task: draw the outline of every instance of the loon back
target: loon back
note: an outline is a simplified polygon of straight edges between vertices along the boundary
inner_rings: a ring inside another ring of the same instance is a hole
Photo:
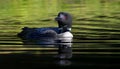
[[[25,39],[35,39],[43,37],[47,37],[56,38],[58,33],[58,28],[54,27],[56,28],[32,28],[24,27],[21,32],[17,34],[17,36],[22,38]]]

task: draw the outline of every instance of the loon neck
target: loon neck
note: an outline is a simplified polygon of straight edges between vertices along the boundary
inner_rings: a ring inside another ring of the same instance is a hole
[[[62,33],[67,32],[71,32],[71,28],[59,28],[59,34]]]

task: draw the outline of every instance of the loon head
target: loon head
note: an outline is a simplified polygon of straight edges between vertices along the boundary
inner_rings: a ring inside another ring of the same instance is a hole
[[[58,23],[58,25],[60,33],[66,32],[67,31],[71,31],[72,23],[72,17],[69,13],[65,12],[59,12],[56,18],[55,19]]]

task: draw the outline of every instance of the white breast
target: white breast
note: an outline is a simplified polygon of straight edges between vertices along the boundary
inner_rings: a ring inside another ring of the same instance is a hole
[[[61,38],[72,38],[73,36],[71,32],[66,32],[58,34],[58,37]]]

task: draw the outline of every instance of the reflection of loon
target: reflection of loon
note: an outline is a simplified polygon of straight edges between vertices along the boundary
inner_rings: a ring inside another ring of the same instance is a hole
[[[71,44],[72,38],[52,38],[46,37],[42,37],[39,39],[31,40],[33,39],[25,40],[23,38],[22,42],[23,40],[23,45],[27,46],[30,45],[39,45],[41,47],[52,47],[50,46],[55,47],[61,47],[59,46],[63,45],[71,47],[72,43]]]
[[[56,58],[58,58],[58,62],[57,60],[56,64],[66,66],[66,65],[70,65],[71,63],[72,62],[68,59],[72,58],[72,46],[71,48],[72,43],[70,42],[72,42],[72,38],[60,38],[62,39],[58,39],[60,40],[59,43],[58,45],[57,43],[58,49],[58,55],[57,53]]]
[[[23,39],[24,42],[23,42],[25,45],[26,47],[28,43],[28,45],[35,44],[39,45],[39,47],[51,47],[51,46],[59,49],[56,51],[58,52],[54,57],[58,59],[54,61],[56,61],[55,64],[62,65],[70,65],[71,63],[72,62],[68,59],[72,58],[72,46],[71,48],[72,44],[72,38],[59,38],[55,40],[54,38],[50,38],[46,39],[47,38],[41,38],[43,39],[35,40],[30,41],[32,40],[28,41],[30,40],[25,41],[27,40],[24,41]],[[51,45],[52,44],[54,45]]]
[[[58,23],[58,27],[54,27],[50,28],[52,27],[48,28],[32,28],[24,27],[20,33],[18,33],[18,37],[20,37],[24,39],[30,39],[44,37],[73,37],[73,36],[70,31],[71,31],[72,19],[71,15],[68,13],[64,12],[60,12],[56,18],[55,19]]]

